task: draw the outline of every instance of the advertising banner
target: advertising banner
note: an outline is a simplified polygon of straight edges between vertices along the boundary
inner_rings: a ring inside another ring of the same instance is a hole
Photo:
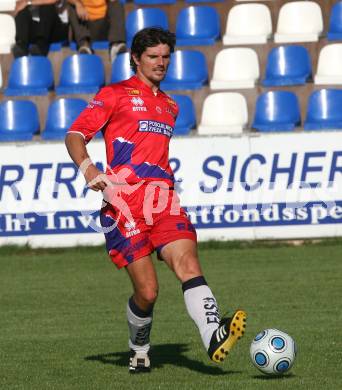
[[[197,231],[200,240],[265,239],[280,239],[342,236],[342,134],[338,132],[313,133],[246,135],[239,137],[222,136],[173,138],[170,145],[170,162],[175,174],[177,191]],[[104,242],[99,221],[99,211],[102,200],[101,194],[91,191],[85,184],[83,176],[69,158],[63,142],[53,143],[42,142],[17,144],[11,143],[0,145],[0,244],[28,244],[32,246],[64,246],[88,244],[98,244]],[[100,169],[106,170],[105,149],[103,140],[92,140],[88,146],[90,156]]]

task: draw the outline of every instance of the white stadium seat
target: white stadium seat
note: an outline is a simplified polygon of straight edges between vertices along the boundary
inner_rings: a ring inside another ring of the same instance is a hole
[[[3,54],[8,54],[11,52],[11,48],[12,46],[15,42],[15,33],[16,31],[14,18],[11,16],[7,14],[0,14],[0,53]]]
[[[321,49],[319,54],[318,59],[317,71],[314,77],[314,84],[342,84],[342,43],[337,43],[325,46]]]
[[[316,2],[310,1],[292,1],[294,2],[285,3],[280,9],[278,19],[276,32],[274,36],[274,41],[278,43],[297,42],[311,42],[318,41],[319,37],[323,30],[323,22],[322,11],[320,7]]]
[[[247,4],[240,4],[236,5],[231,8],[227,18],[226,29],[225,35],[223,37],[223,45],[229,45],[254,44],[261,44],[266,43],[272,32],[272,23],[270,10],[265,4],[249,3]]]
[[[248,116],[247,103],[245,98],[242,94],[235,92],[219,92],[207,96],[204,101],[203,105],[201,122],[198,128],[198,134],[203,135],[226,134],[241,134],[248,121]]]
[[[256,51],[250,48],[238,48],[235,47],[224,49],[217,53],[215,60],[212,80],[210,82],[210,89],[230,89],[253,88],[257,79],[258,79],[260,74],[258,57]]]
[[[1,12],[5,11],[5,12],[9,11],[13,11],[15,9],[16,1],[17,0],[0,0],[0,10]]]

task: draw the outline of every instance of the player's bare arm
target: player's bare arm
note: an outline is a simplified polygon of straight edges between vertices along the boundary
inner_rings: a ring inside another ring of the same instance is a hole
[[[69,133],[66,137],[65,142],[68,152],[70,156],[74,162],[80,169],[84,176],[87,184],[92,190],[97,191],[104,191],[106,187],[110,184],[107,176],[94,165],[90,158],[82,135],[75,133]]]

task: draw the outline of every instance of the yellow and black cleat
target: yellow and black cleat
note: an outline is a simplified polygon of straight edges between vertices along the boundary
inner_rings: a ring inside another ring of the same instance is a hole
[[[244,335],[246,326],[246,320],[247,316],[244,310],[237,310],[231,318],[224,318],[220,321],[220,325],[217,330],[213,333],[208,350],[208,354],[211,359],[216,362],[222,362],[226,358],[230,351],[238,340]]]

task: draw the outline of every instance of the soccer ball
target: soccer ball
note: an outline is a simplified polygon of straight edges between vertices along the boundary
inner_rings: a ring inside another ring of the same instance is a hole
[[[251,344],[250,349],[250,355],[253,365],[263,373],[269,375],[280,375],[290,370],[294,362],[296,354],[296,344],[290,335],[276,329],[266,329],[256,335]]]

